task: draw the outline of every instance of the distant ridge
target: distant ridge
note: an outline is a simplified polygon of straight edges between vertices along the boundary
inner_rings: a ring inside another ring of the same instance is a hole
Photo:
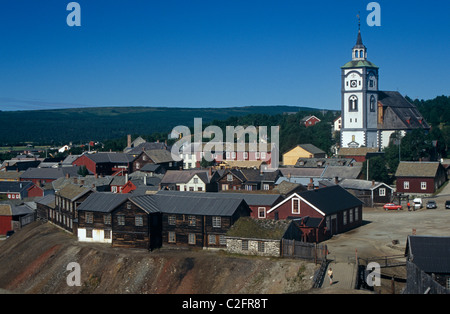
[[[265,106],[255,106],[220,108],[195,108],[173,107],[147,107],[141,106],[125,107],[90,107],[63,109],[49,109],[14,111],[0,111],[0,145],[29,141],[39,143],[52,141],[56,144],[62,144],[71,141],[75,143],[93,140],[103,141],[107,139],[119,138],[127,134],[137,134],[146,135],[158,132],[169,133],[174,126],[181,125],[192,126],[195,117],[202,118],[205,124],[214,120],[224,120],[233,116],[240,116],[252,114],[261,114],[274,115],[302,111],[318,111],[319,109],[304,107],[283,105]]]

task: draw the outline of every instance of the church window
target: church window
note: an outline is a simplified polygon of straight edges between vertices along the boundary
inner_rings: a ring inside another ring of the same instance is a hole
[[[358,109],[358,100],[357,96],[353,95],[349,97],[349,111],[357,111]]]
[[[375,111],[375,99],[374,95],[371,95],[370,100],[370,111],[373,112]]]

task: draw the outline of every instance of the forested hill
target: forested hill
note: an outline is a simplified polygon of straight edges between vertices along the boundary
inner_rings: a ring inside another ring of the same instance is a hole
[[[169,133],[174,126],[181,125],[192,126],[196,117],[202,118],[205,123],[215,120],[224,120],[230,117],[254,114],[261,114],[274,115],[288,112],[313,111],[313,108],[290,106],[248,106],[246,107],[218,108],[185,108],[129,107],[112,107],[69,109],[21,111],[0,111],[0,145],[12,145],[23,142],[65,144],[70,141],[77,143],[93,140],[100,141],[122,137],[128,134],[151,134],[157,132]]]

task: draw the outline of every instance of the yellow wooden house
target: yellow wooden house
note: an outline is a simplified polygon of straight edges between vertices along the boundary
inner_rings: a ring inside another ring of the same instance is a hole
[[[311,144],[299,144],[283,154],[283,165],[288,166],[294,166],[299,158],[326,158],[326,153],[322,150]]]

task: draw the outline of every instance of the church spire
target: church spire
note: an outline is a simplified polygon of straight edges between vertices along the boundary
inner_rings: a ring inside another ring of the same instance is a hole
[[[362,39],[360,27],[361,25],[360,16],[359,14],[357,15],[358,19],[358,34],[356,43],[352,50],[352,60],[356,61],[361,60],[366,60],[367,58],[367,50],[362,41]]]

